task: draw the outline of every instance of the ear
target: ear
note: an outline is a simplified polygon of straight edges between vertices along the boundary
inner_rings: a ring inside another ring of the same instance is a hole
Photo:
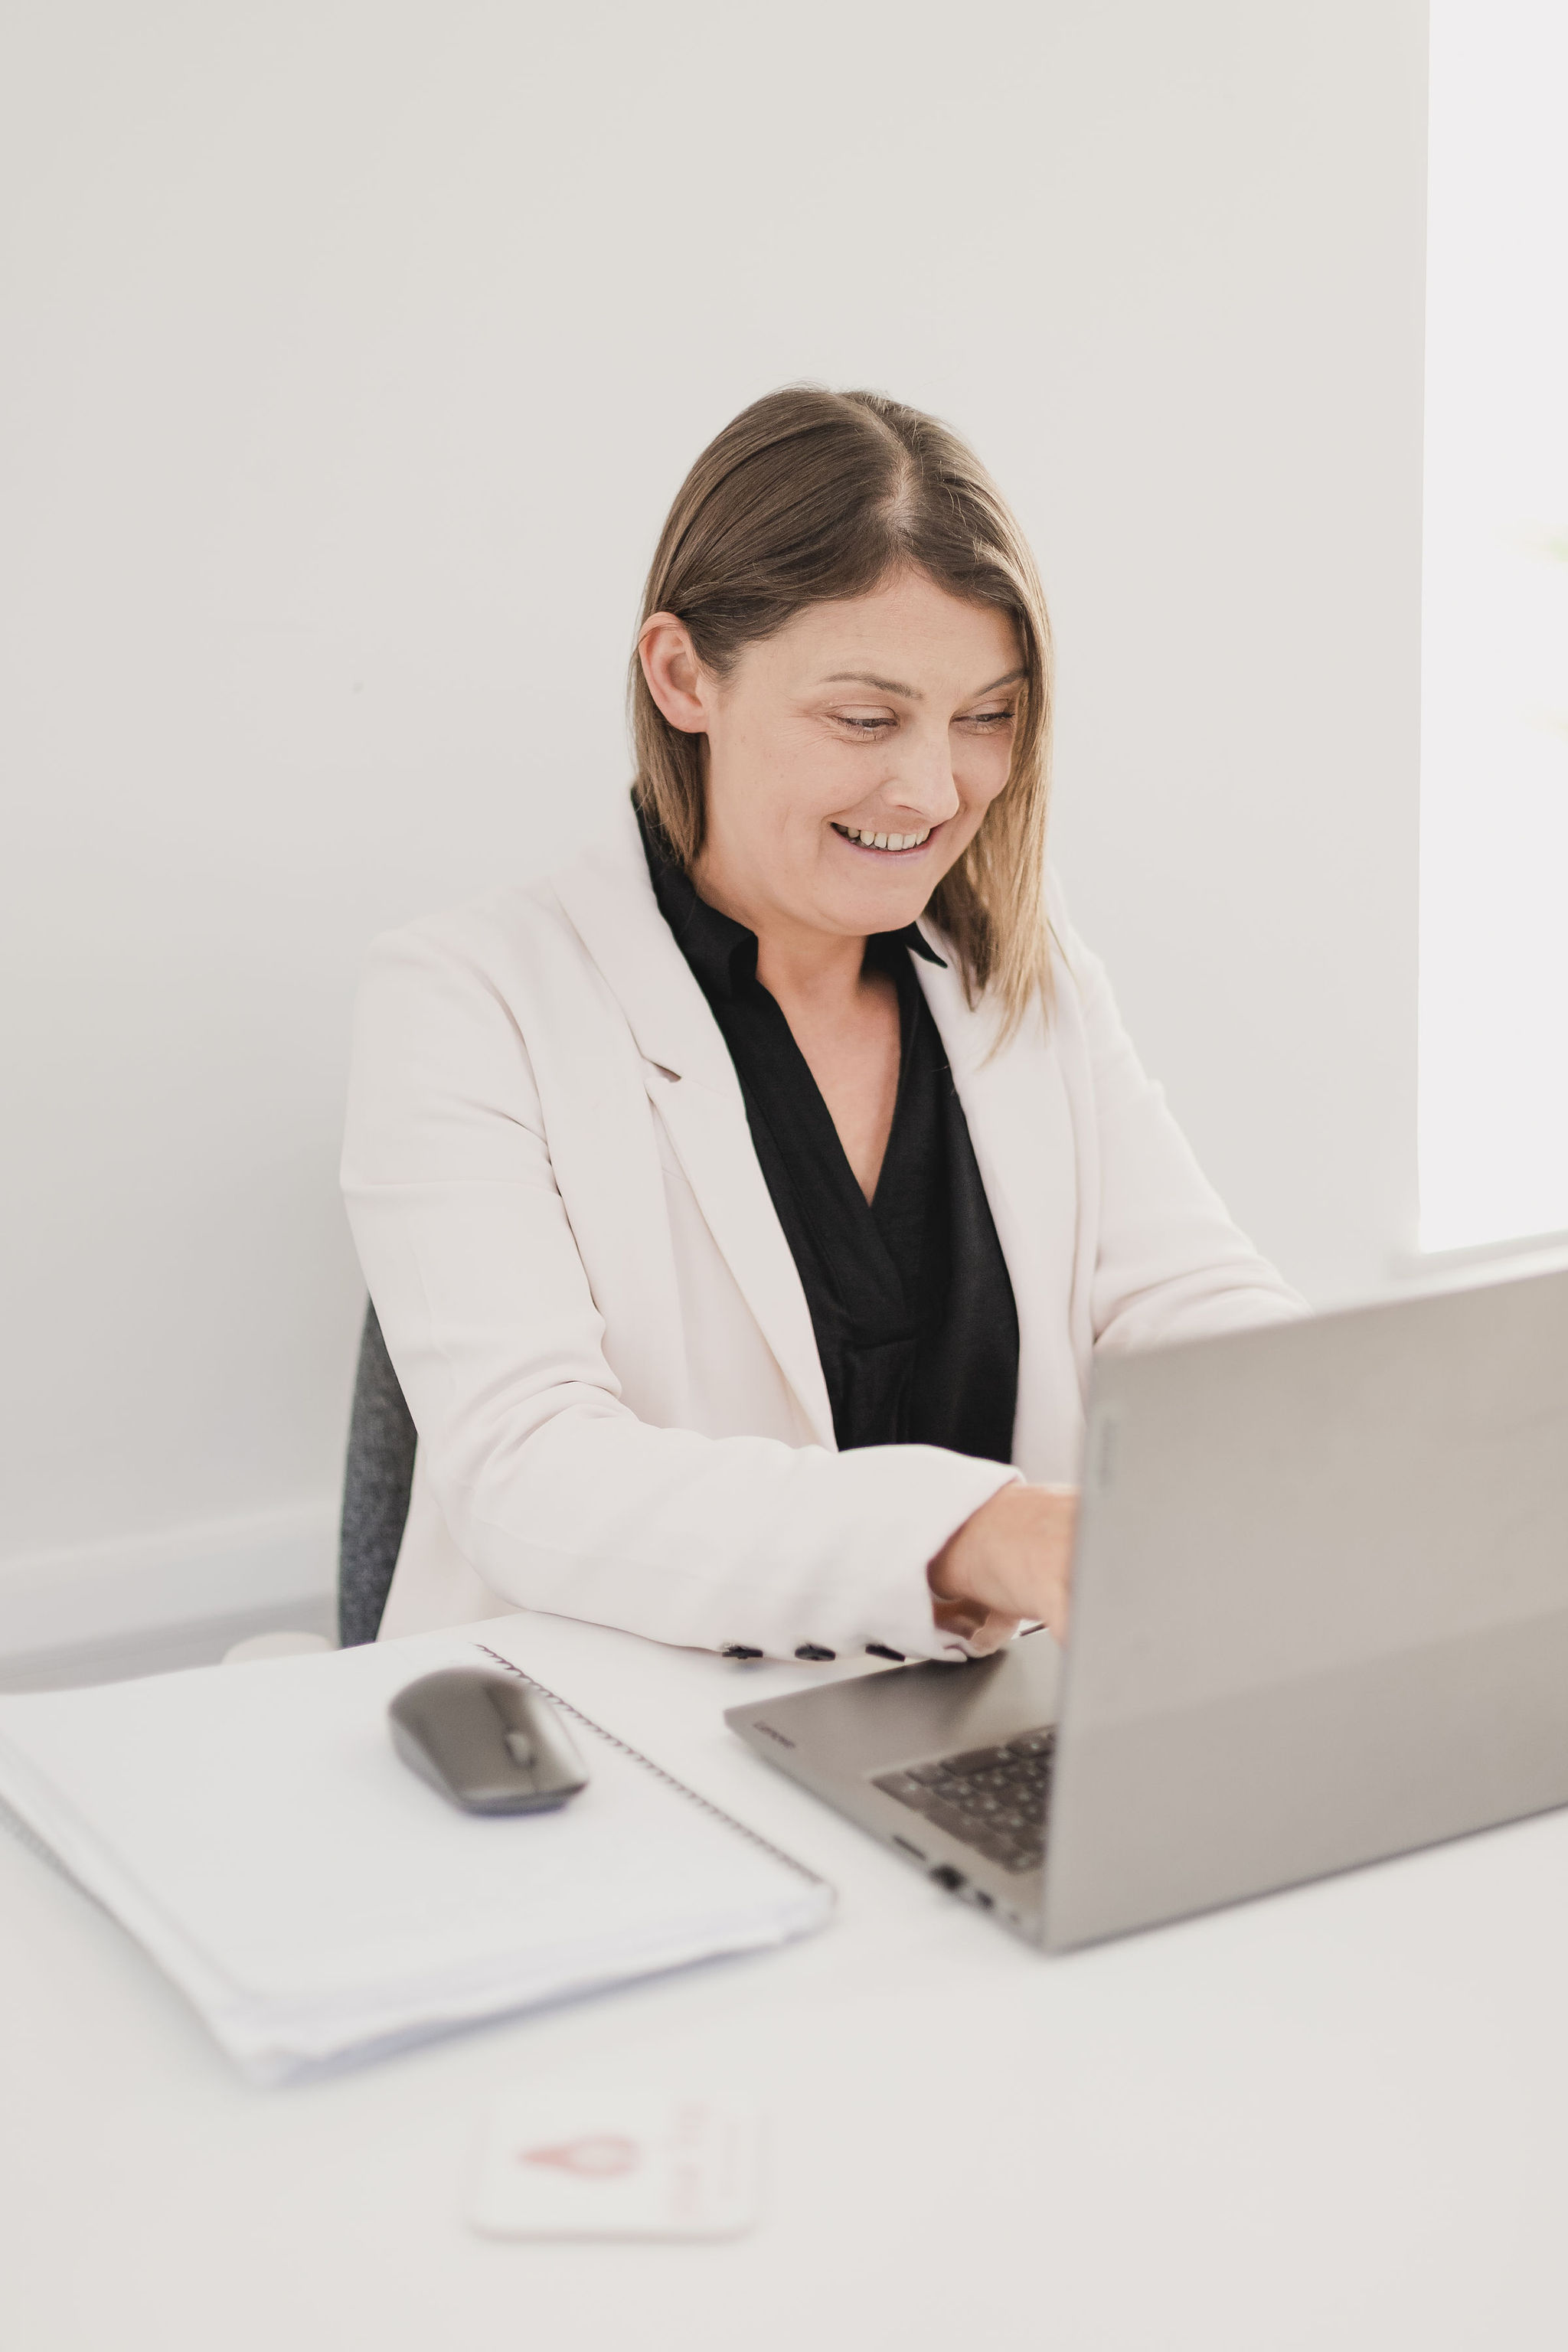
[[[683,733],[707,733],[712,683],[702,668],[686,625],[674,614],[661,611],[650,616],[638,635],[637,652],[645,679],[657,707],[670,724]]]

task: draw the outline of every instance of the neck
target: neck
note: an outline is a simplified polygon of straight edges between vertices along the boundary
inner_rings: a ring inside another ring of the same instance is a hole
[[[822,931],[771,909],[748,904],[744,894],[727,887],[708,859],[700,857],[692,877],[700,896],[718,910],[753,931],[758,940],[757,977],[780,1004],[809,1005],[821,1010],[850,1003],[861,989],[866,938]]]
[[[861,990],[866,939],[763,929],[758,930],[757,978],[781,1005],[808,1005],[822,1011],[851,1002]]]

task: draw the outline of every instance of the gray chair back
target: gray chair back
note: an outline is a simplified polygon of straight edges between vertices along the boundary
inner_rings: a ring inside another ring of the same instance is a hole
[[[340,1643],[345,1648],[376,1640],[407,1518],[416,1444],[416,1430],[386,1349],[374,1305],[368,1305],[362,1337],[350,1423],[340,1537],[338,1600]]]

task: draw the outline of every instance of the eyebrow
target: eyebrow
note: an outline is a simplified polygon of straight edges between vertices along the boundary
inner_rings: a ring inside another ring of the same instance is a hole
[[[914,699],[923,698],[917,688],[910,685],[879,677],[868,673],[833,673],[825,679],[824,683],[858,683],[904,698]]]
[[[880,677],[868,673],[834,673],[825,679],[824,683],[857,683],[870,687],[877,690],[911,700],[923,699],[921,690],[910,685]],[[1018,667],[979,689],[972,699],[998,690],[1003,687],[1027,678],[1026,668]]]

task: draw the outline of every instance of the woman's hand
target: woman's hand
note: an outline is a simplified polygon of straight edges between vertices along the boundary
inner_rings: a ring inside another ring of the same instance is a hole
[[[1058,1640],[1065,1640],[1068,1627],[1071,1560],[1079,1496],[1076,1487],[1017,1484],[1002,1488],[956,1530],[928,1567],[937,1625],[963,1637],[983,1653],[1000,1647],[1025,1620],[1043,1622]]]

